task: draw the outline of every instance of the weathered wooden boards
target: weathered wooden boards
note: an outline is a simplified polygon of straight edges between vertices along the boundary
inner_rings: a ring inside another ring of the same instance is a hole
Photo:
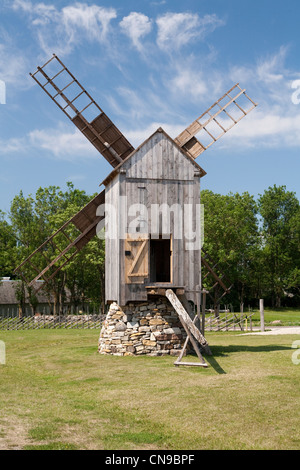
[[[169,248],[158,256],[163,256],[170,268],[169,285],[185,288],[189,300],[194,300],[194,296],[191,292],[200,283],[201,259],[201,249],[198,235],[201,229],[200,210],[200,188],[201,168],[178,147],[174,142],[162,129],[158,129],[104,181],[106,203],[115,210],[116,226],[116,237],[107,237],[105,246],[106,254],[106,301],[117,301],[120,306],[132,301],[146,301],[149,293],[148,287],[156,283],[163,287],[153,274],[154,256],[155,247],[153,241],[160,238],[169,240]]]
[[[200,332],[193,322],[176,295],[171,289],[167,289],[165,294],[169,301],[176,311],[183,326],[186,332],[188,337],[185,345],[181,355],[175,363],[175,365],[198,365],[202,366],[207,367],[207,365],[203,359],[196,342],[195,339],[199,342],[204,351],[209,355],[212,355],[208,344],[204,336]],[[190,340],[194,348],[196,353],[200,360],[200,363],[184,363],[180,362],[185,348],[186,348],[188,339]]]

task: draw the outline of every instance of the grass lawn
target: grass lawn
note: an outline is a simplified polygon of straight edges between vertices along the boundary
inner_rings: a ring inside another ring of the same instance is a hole
[[[234,332],[206,334],[213,353],[213,358],[206,358],[211,365],[206,369],[189,367],[174,368],[174,357],[126,357],[102,356],[97,353],[98,330],[33,330],[28,331],[0,331],[0,339],[6,344],[6,365],[0,365],[0,449],[156,449],[185,450],[208,449],[299,449],[299,404],[300,366],[292,363],[292,342],[299,339],[299,335],[259,336],[241,336]]]
[[[267,306],[264,310],[265,326],[272,326],[273,322],[281,322],[277,325],[286,326],[300,326],[300,308],[290,308],[272,309]],[[251,312],[252,316],[252,322],[253,326],[260,326],[260,311],[255,309]],[[220,320],[225,322],[226,315],[224,312],[220,312]],[[239,318],[240,316],[240,312],[235,312],[236,317]],[[244,316],[249,314],[248,313],[247,309],[244,310]],[[228,313],[226,317],[231,318],[231,313]],[[207,319],[207,328],[209,328],[209,323]]]
[[[300,325],[300,310],[295,308],[294,309],[290,308],[272,309],[267,307],[264,310],[265,325],[270,325],[274,321],[280,321],[281,325],[287,326],[291,325],[298,326]],[[260,323],[260,315],[259,310],[254,313],[252,320],[258,324]]]

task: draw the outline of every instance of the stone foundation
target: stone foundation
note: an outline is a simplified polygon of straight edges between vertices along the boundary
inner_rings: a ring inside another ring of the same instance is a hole
[[[166,298],[155,299],[155,300],[143,303],[129,304],[122,308],[115,303],[111,304],[107,315],[100,333],[99,344],[98,350],[100,354],[110,354],[122,356],[137,355],[144,355],[159,356],[169,354],[175,356],[179,355],[185,340],[186,334],[180,322],[177,314]]]

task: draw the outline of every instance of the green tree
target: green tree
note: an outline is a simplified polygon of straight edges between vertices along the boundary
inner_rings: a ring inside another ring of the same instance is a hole
[[[205,250],[235,287],[234,291],[235,297],[237,297],[242,305],[247,295],[248,297],[252,284],[252,274],[255,267],[255,260],[259,245],[257,217],[257,206],[253,196],[246,192],[241,195],[237,193],[236,194],[222,195],[206,190],[201,192],[201,201],[204,206],[205,215],[204,232],[204,250]],[[221,291],[218,285],[214,290],[215,301],[220,297]]]
[[[69,182],[65,192],[55,185],[47,188],[39,188],[34,197],[30,194],[26,199],[22,192],[13,199],[11,206],[10,217],[13,231],[15,232],[18,242],[17,258],[15,266],[25,259],[32,253],[64,224],[90,201],[93,196],[88,195],[84,192],[74,188],[73,184]],[[60,311],[66,297],[66,287],[70,290],[72,300],[75,306],[91,300],[98,305],[103,301],[103,287],[104,267],[103,243],[96,239],[92,241],[54,276],[57,266],[50,268],[45,275],[51,278],[43,290],[54,298],[54,314]],[[71,224],[65,228],[65,234],[61,233],[48,243],[42,251],[37,251],[30,260],[30,264],[25,273],[26,279],[33,279],[49,264],[49,260],[54,260],[66,247],[69,243],[69,239],[73,240],[81,233]],[[30,296],[32,309],[35,310],[35,300],[32,292]],[[66,258],[62,256],[61,263],[65,262]]]
[[[10,225],[5,218],[5,213],[0,210],[0,277],[12,277],[15,266],[16,250],[16,238],[13,229]]]
[[[287,191],[285,186],[274,186],[269,188],[260,197],[258,201],[259,211],[262,218],[262,229],[264,264],[265,268],[264,273],[268,281],[268,289],[267,294],[271,296],[272,306],[280,307],[283,298],[289,293],[290,289],[299,289],[300,244],[300,209],[299,202],[294,192]]]

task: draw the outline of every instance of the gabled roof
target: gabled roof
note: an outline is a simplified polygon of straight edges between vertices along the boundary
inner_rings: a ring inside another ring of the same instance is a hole
[[[16,290],[21,283],[21,281],[17,280],[4,280],[0,282],[0,305],[18,305],[19,303],[16,296]],[[48,304],[49,300],[48,294],[41,290],[36,294],[39,304]],[[53,295],[50,294],[50,303],[54,301]],[[28,305],[28,299],[26,294],[26,302]],[[38,284],[44,281],[37,281]],[[67,298],[70,296],[67,292]]]
[[[201,177],[205,176],[206,172],[202,169],[190,155],[182,148],[160,127],[141,144],[124,160],[104,179],[100,185],[106,186],[115,176],[115,175],[119,173],[123,165],[129,160],[148,142],[158,133],[161,133],[168,139],[173,143],[182,154],[186,158],[192,163],[199,172]]]

